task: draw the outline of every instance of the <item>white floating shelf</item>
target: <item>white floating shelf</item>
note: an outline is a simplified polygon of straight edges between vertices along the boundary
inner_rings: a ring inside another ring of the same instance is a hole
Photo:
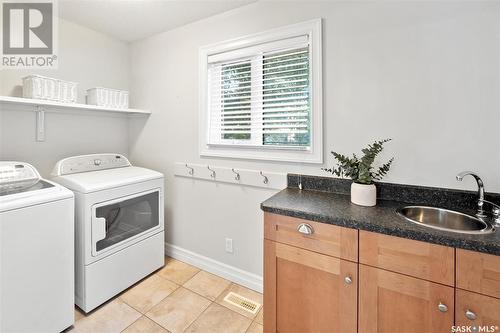
[[[35,107],[43,108],[43,111],[48,112],[63,112],[82,111],[107,112],[116,114],[131,115],[147,115],[151,114],[151,111],[138,109],[127,109],[111,108],[92,105],[73,103],[65,103],[53,101],[34,99],[6,96],[0,96],[0,105],[34,106],[33,111],[38,111]]]
[[[102,113],[123,116],[147,116],[151,114],[151,112],[147,110],[133,109],[123,109],[103,107],[92,105],[73,103],[66,103],[44,100],[15,97],[5,96],[0,96],[0,110],[1,110],[8,105],[14,108],[36,112],[36,141],[45,141],[45,113],[78,113],[82,114],[87,113]]]

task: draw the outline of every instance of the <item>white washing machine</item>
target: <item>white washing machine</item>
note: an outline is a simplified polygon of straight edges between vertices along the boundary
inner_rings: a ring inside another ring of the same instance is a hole
[[[75,252],[76,276],[75,297],[76,303],[83,311],[88,312],[164,265],[164,178],[161,173],[144,168],[132,166],[125,156],[117,154],[94,154],[66,158],[57,163],[52,174],[52,180],[74,191],[75,197],[75,215],[76,225]]]
[[[42,179],[34,167],[27,163],[0,161],[0,332],[4,333],[23,332],[27,333],[60,332],[72,325],[74,321],[74,200],[72,192],[56,184]]]

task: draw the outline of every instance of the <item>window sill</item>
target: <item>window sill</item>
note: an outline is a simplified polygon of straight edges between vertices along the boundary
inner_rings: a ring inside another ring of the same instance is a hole
[[[323,152],[306,149],[302,149],[300,150],[287,148],[265,147],[261,148],[249,147],[205,146],[200,148],[200,155],[203,157],[212,157],[233,159],[256,160],[268,161],[291,162],[298,163],[323,164]]]

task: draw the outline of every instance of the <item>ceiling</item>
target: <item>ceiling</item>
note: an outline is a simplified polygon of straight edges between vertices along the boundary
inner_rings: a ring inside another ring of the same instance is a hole
[[[203,1],[181,0],[60,0],[58,4],[61,18],[112,36],[123,41],[129,42],[148,37],[157,33],[175,28],[207,17],[233,9],[257,1],[255,0],[233,0],[217,1],[207,0]]]

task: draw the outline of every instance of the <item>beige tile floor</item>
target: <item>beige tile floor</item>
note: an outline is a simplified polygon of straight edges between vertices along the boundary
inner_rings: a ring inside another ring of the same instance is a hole
[[[177,260],[167,257],[165,267],[144,279],[87,315],[75,308],[75,322],[74,327],[67,330],[68,332],[103,333],[178,333],[182,332],[197,333],[263,333],[262,308],[256,316],[231,305],[223,300],[226,294],[231,291],[238,293],[261,304],[263,300],[262,294],[256,292]]]

